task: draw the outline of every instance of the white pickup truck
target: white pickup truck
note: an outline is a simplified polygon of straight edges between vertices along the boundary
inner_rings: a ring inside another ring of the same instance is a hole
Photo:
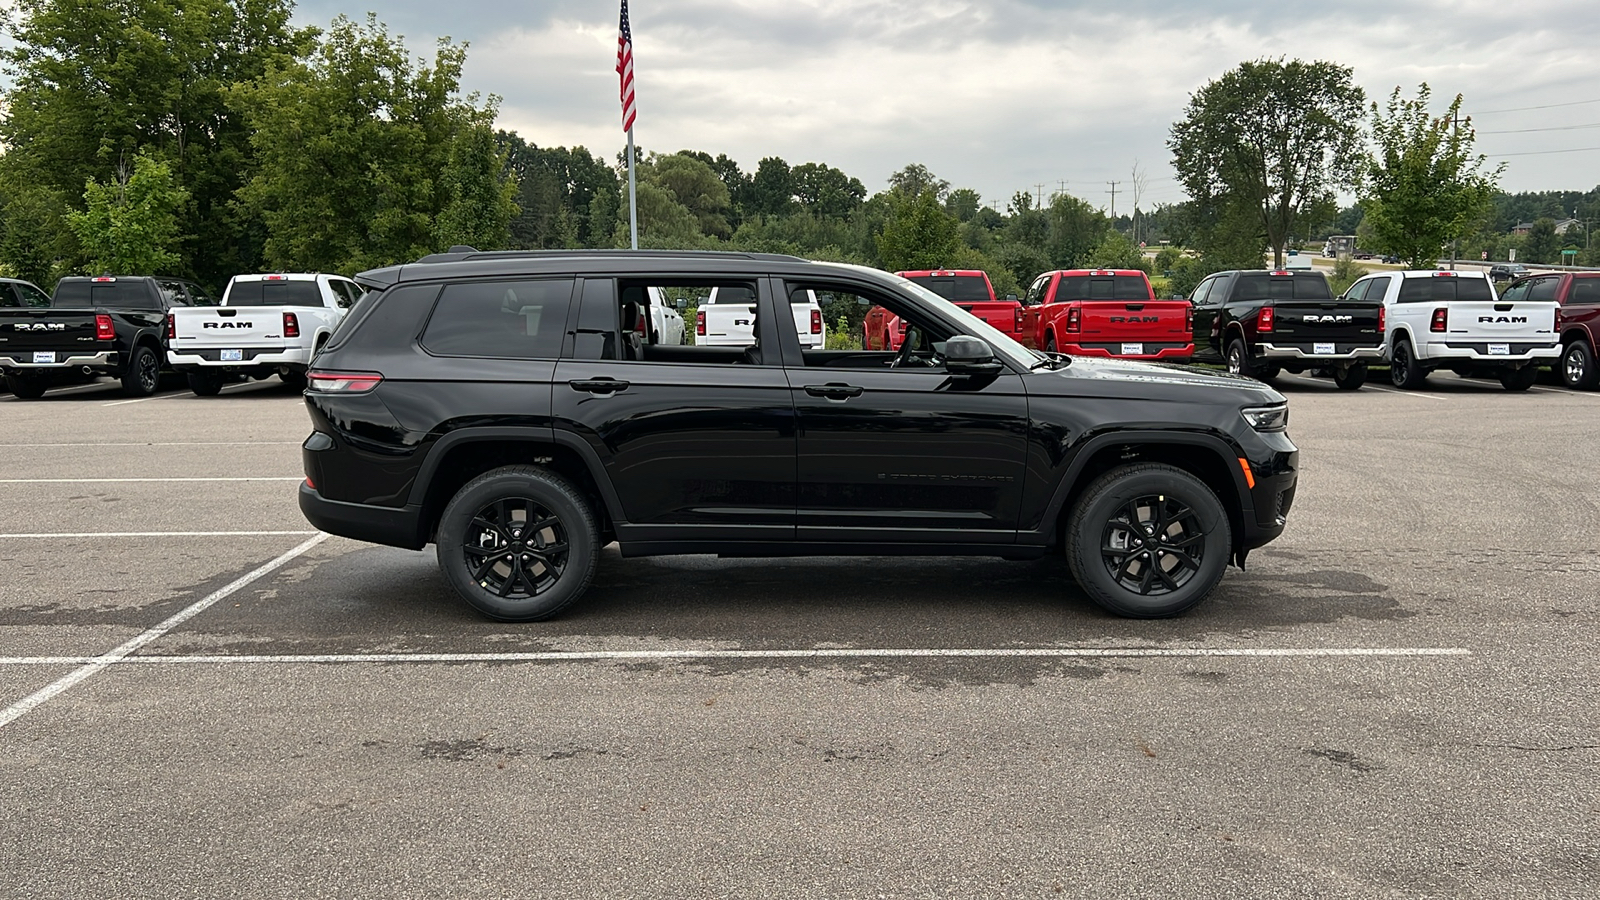
[[[1393,385],[1413,390],[1422,387],[1429,371],[1444,367],[1462,376],[1495,374],[1507,390],[1523,391],[1535,384],[1539,366],[1552,364],[1562,350],[1555,328],[1556,301],[1507,301],[1500,299],[1486,273],[1475,271],[1406,271],[1371,275],[1355,283],[1345,295],[1370,301],[1381,298],[1385,315],[1385,355],[1389,362]]]
[[[254,274],[236,276],[229,282],[219,307],[173,309],[167,319],[166,339],[168,365],[186,374],[191,389],[197,396],[215,396],[226,382],[242,377],[263,379],[275,374],[288,386],[302,390],[311,361],[364,291],[354,281],[339,276],[319,274]]]
[[[748,346],[755,343],[753,325],[756,309],[756,298],[748,288],[739,287],[711,288],[709,296],[699,308],[696,318],[696,344],[706,346]],[[826,331],[819,302],[814,292],[797,290],[790,297],[795,326],[802,349],[823,349],[826,342]]]

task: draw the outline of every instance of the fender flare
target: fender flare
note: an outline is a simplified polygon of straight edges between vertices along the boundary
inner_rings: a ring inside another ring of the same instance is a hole
[[[425,505],[428,492],[440,464],[455,447],[471,443],[513,440],[536,444],[556,445],[573,450],[579,455],[599,489],[608,514],[613,522],[627,523],[619,497],[597,453],[577,435],[559,429],[529,426],[485,426],[454,430],[442,436],[429,447],[420,466],[407,503],[420,508]]]

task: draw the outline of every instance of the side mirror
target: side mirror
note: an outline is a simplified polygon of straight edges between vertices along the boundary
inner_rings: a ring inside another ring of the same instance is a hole
[[[686,309],[687,303],[686,299],[681,297],[676,299],[675,304],[676,308],[680,311]]]
[[[1009,302],[1014,302],[1018,301],[1018,296],[1013,293],[1009,293],[1005,295],[1005,300]]]
[[[1003,369],[1002,364],[995,358],[992,348],[981,339],[966,335],[956,335],[946,340],[943,353],[945,368],[952,375],[978,376],[999,374]]]

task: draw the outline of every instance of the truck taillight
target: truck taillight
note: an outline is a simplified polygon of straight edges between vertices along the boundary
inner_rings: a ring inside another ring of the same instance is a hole
[[[1448,328],[1448,309],[1444,307],[1440,307],[1433,311],[1430,323],[1430,331],[1438,333],[1446,332]]]
[[[706,312],[703,310],[698,310],[696,314],[696,336],[704,336],[707,334],[706,319]]]
[[[289,312],[283,313],[283,336],[286,338],[297,338],[301,335],[296,314]]]
[[[823,325],[822,316],[820,310],[810,310],[810,331],[812,335],[821,334],[823,330]]]
[[[903,318],[897,318],[897,329],[899,333],[904,334],[907,329],[907,321]]]
[[[172,340],[176,338],[175,315],[169,312],[166,318],[166,336],[168,340]]]
[[[382,375],[377,373],[354,373],[311,370],[307,374],[307,386],[310,391],[324,393],[356,394],[369,392],[376,388],[383,380]]]
[[[97,314],[95,318],[96,336],[96,341],[111,341],[115,339],[115,330],[114,325],[110,316],[106,314]]]
[[[1381,336],[1385,334],[1386,330],[1386,307],[1380,305],[1378,308],[1378,316],[1377,333]]]
[[[1270,304],[1262,307],[1258,315],[1257,332],[1270,332],[1274,330],[1275,320],[1275,309]]]
[[[1073,307],[1068,310],[1066,329],[1067,333],[1078,333],[1081,329],[1081,308],[1077,307]]]
[[[1186,307],[1185,312],[1185,325],[1184,330],[1192,335],[1194,326],[1194,313],[1193,306],[1191,305]]]
[[[1023,320],[1022,307],[1019,305],[1014,308],[1013,329],[1014,333],[1021,333],[1023,329]]]

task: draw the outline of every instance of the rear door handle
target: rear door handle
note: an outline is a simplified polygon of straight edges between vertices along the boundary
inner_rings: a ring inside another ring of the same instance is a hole
[[[596,394],[606,395],[625,390],[630,386],[629,382],[606,378],[598,378],[587,380],[575,380],[569,381],[569,386],[574,390]]]
[[[821,397],[832,400],[843,400],[859,396],[864,392],[863,388],[857,386],[842,384],[828,384],[826,385],[808,385],[804,387],[805,392],[812,396]]]

